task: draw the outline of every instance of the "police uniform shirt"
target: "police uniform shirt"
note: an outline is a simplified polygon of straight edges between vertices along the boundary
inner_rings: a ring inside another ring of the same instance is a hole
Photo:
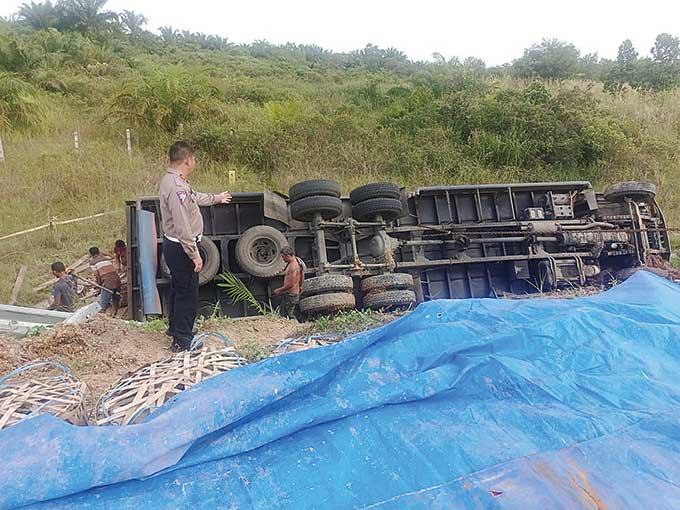
[[[185,253],[193,260],[198,256],[197,243],[203,232],[203,220],[198,206],[207,206],[216,204],[220,202],[219,196],[211,193],[203,193],[194,191],[185,177],[175,170],[169,168],[160,183],[160,202],[162,225],[165,236],[169,239],[180,243]]]

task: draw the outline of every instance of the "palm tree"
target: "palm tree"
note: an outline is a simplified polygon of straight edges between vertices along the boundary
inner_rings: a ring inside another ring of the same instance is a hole
[[[223,50],[228,48],[233,45],[228,41],[228,38],[224,38],[220,36],[216,35],[209,35],[207,38],[206,48],[214,50]]]
[[[23,3],[20,7],[17,13],[17,18],[19,22],[26,24],[37,30],[44,30],[55,26],[58,21],[57,11],[50,0],[44,2],[36,3],[32,1],[29,3]]]
[[[109,27],[112,21],[116,21],[118,17],[116,13],[103,10],[108,0],[64,0],[61,4],[63,7],[65,14],[70,20],[75,28],[84,32],[92,32]]]
[[[407,55],[403,52],[393,47],[389,47],[383,51],[383,58],[387,59],[400,61],[404,62],[408,60]]]
[[[120,14],[120,21],[125,30],[131,35],[136,34],[142,31],[143,27],[148,21],[146,17],[140,13],[136,13],[135,11],[125,10]]]
[[[158,29],[164,42],[167,44],[173,43],[177,41],[178,34],[179,34],[177,30],[170,26],[162,26]]]

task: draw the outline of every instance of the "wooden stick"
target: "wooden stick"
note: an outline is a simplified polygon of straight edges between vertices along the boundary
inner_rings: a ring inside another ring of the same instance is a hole
[[[10,300],[8,304],[13,305],[16,303],[20,290],[25,278],[28,268],[26,265],[22,265],[19,270],[18,275],[13,288],[11,295]]]
[[[87,285],[103,290],[113,293],[113,290],[109,289],[98,284],[88,279],[81,277],[74,273],[71,273],[73,276]]]
[[[89,255],[86,254],[70,265],[66,268],[71,270],[76,273],[88,268],[89,264],[81,266],[85,260],[89,258]],[[55,278],[50,279],[50,280],[43,283],[32,289],[33,292],[37,292],[46,288],[54,284],[58,280]]]

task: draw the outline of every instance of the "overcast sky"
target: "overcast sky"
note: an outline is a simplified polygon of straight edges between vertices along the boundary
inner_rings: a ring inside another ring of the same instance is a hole
[[[556,38],[572,42],[584,53],[597,52],[603,57],[614,58],[619,44],[626,38],[631,38],[640,54],[647,55],[657,33],[668,32],[680,36],[680,2],[676,0],[648,0],[644,2],[625,0],[505,0],[447,1],[419,0],[413,1],[387,0],[240,0],[236,1],[184,0],[109,0],[108,8],[115,11],[126,9],[142,12],[149,20],[148,30],[156,31],[159,26],[169,25],[178,29],[222,35],[237,43],[265,39],[273,43],[314,43],[336,51],[347,51],[363,47],[369,42],[382,47],[393,46],[405,52],[414,60],[431,59],[432,52],[440,52],[447,58],[473,56],[481,57],[489,65],[501,64],[522,55],[523,49],[545,37]],[[23,2],[15,0],[0,0],[0,14],[9,15]]]

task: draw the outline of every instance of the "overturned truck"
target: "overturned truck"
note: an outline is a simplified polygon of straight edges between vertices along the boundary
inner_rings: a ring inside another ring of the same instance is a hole
[[[244,303],[233,304],[218,285],[221,273],[230,272],[243,280],[258,300],[278,305],[273,289],[280,285],[284,266],[278,251],[288,243],[306,263],[307,278],[300,302],[300,312],[310,316],[357,308],[383,309],[410,306],[422,301],[447,298],[498,297],[509,294],[525,294],[617,277],[620,271],[642,265],[651,257],[669,260],[670,246],[663,214],[655,199],[656,189],[651,183],[625,182],[610,186],[602,194],[594,191],[589,182],[571,182],[425,187],[409,192],[392,183],[372,183],[355,189],[346,197],[341,197],[339,183],[329,180],[311,180],[291,186],[288,196],[268,191],[257,193],[234,193],[231,204],[202,207],[205,228],[201,251],[205,264],[200,276],[200,300],[204,313],[219,308],[226,316],[237,317],[256,313]],[[129,316],[140,321],[146,313],[141,295],[142,268],[138,252],[141,242],[155,242],[155,279],[165,311],[169,287],[169,276],[159,248],[163,238],[158,199],[153,197],[127,202]],[[156,231],[152,240],[139,238],[138,211],[148,211],[154,214]]]

